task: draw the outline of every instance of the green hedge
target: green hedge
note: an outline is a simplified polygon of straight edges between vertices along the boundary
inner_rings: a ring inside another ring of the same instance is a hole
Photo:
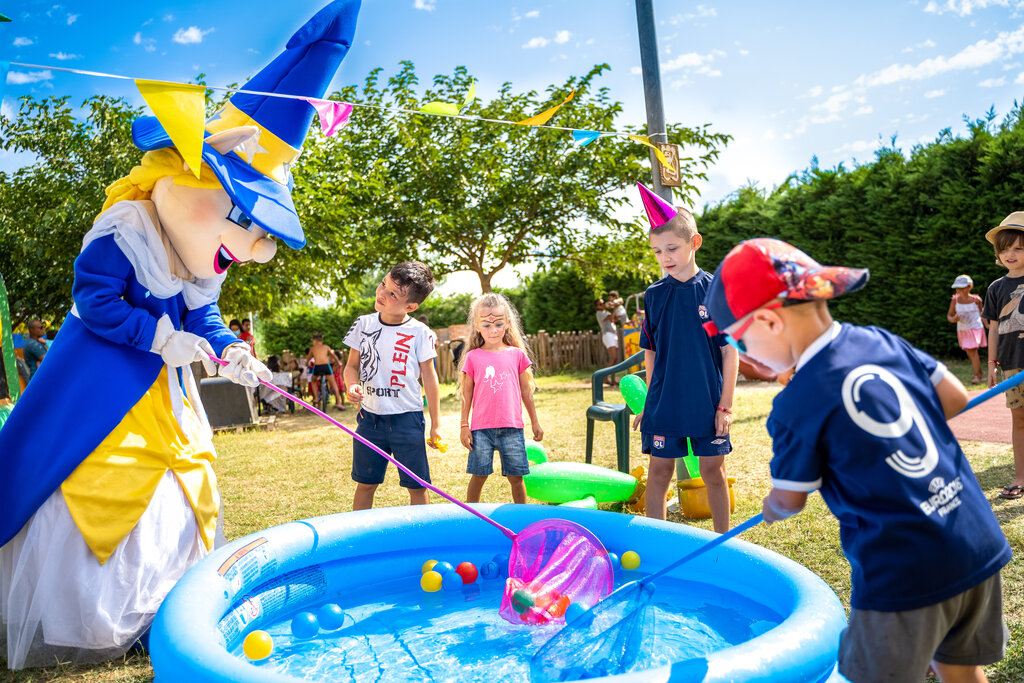
[[[859,324],[883,326],[935,355],[959,354],[954,325],[946,321],[953,279],[962,272],[973,276],[976,293],[984,295],[987,286],[1006,272],[994,263],[993,249],[983,234],[1013,211],[1024,208],[1024,116],[1019,106],[998,126],[991,111],[983,120],[969,121],[967,137],[955,137],[946,129],[931,144],[915,146],[907,157],[893,146],[879,150],[874,161],[852,168],[819,169],[816,164],[770,193],[745,187],[728,200],[706,208],[696,219],[705,241],[698,258],[703,268],[712,270],[731,247],[741,240],[762,235],[782,239],[806,251],[820,263],[867,267],[872,271],[870,283],[861,291],[830,304],[835,318]]]

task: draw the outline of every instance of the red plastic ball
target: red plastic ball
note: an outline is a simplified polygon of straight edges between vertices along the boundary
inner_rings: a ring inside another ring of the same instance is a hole
[[[455,571],[461,576],[464,584],[469,584],[475,582],[478,577],[478,572],[477,567],[472,563],[467,561],[461,563],[457,566]]]

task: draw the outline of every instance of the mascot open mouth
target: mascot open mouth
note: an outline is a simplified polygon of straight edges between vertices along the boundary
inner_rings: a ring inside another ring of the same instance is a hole
[[[217,274],[223,274],[231,265],[231,264],[238,261],[223,244],[222,244],[216,253],[214,264],[214,269]]]

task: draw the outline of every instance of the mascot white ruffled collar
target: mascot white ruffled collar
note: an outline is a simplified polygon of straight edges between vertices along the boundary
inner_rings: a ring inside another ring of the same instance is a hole
[[[351,43],[359,0],[335,0],[293,34],[284,51],[243,87],[249,91],[296,96],[285,98],[237,93],[207,123],[198,178],[189,168],[156,118],[142,117],[133,124],[133,141],[146,153],[137,167],[107,190],[108,197],[75,262],[74,304],[52,348],[0,432],[0,498],[6,505],[0,524],[0,645],[6,644],[8,666],[15,669],[60,661],[87,662],[119,657],[146,631],[161,601],[180,576],[211,549],[219,532],[220,499],[211,463],[216,456],[188,364],[213,354],[228,362],[218,373],[242,385],[253,386],[271,374],[225,326],[216,299],[232,264],[270,261],[278,240],[297,250],[306,242],[291,197],[291,171],[312,121],[313,108],[299,97],[322,98]]]

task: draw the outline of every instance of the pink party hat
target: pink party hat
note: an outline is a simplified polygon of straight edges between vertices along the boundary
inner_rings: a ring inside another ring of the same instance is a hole
[[[639,181],[637,185],[640,191],[641,196],[652,230],[662,226],[670,220],[676,215],[676,211],[672,206],[641,183]]]

